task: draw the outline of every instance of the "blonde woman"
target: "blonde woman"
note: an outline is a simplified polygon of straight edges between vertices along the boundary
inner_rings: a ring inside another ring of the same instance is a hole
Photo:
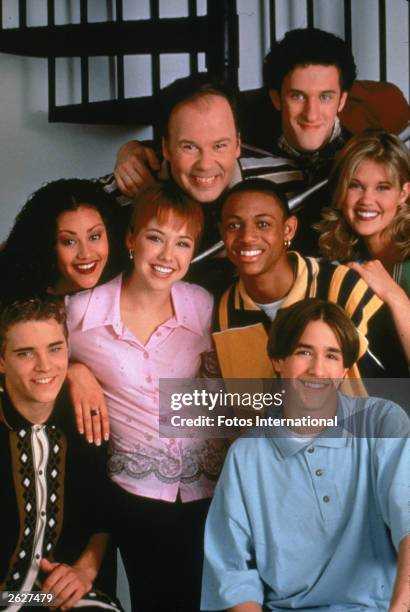
[[[352,138],[339,154],[332,172],[331,181],[333,187],[332,208],[324,209],[321,223],[317,226],[321,233],[319,244],[325,258],[342,262],[355,262],[348,264],[358,272],[372,289],[389,307],[409,363],[410,359],[410,221],[410,153],[402,142],[395,136],[379,130],[369,130]]]

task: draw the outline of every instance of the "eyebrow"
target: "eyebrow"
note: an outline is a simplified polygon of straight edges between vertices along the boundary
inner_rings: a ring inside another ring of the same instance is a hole
[[[311,349],[309,350],[314,350],[316,347],[312,345],[306,344],[297,344],[295,348],[297,349],[302,348]],[[342,352],[340,348],[332,347],[325,347],[326,351],[339,354],[342,354]]]
[[[212,145],[213,144],[226,141],[227,142],[231,142],[232,140],[233,139],[228,136],[223,136],[213,141]],[[193,145],[197,146],[197,143],[193,140],[192,140],[185,138],[180,138],[182,139],[178,140],[178,144],[186,143],[189,144],[193,144]]]
[[[383,184],[387,184],[393,186],[395,183],[388,179],[384,180],[377,181],[377,185]],[[362,184],[362,181],[358,178],[352,177],[349,182],[353,182],[354,181],[358,183]]]
[[[237,219],[242,220],[243,218],[239,215],[231,214],[231,215],[224,217],[223,220],[224,221],[231,219]],[[274,216],[270,213],[260,213],[256,215],[252,218],[268,217],[274,219]]]
[[[337,94],[337,91],[332,89],[327,89],[329,90],[321,90],[319,93],[320,95],[325,94]],[[292,88],[291,88],[287,91],[294,93],[300,93],[305,94],[305,91],[300,89]]]
[[[25,347],[18,347],[11,352],[16,353],[24,351],[32,351],[36,349],[37,348],[32,346],[29,346]],[[51,348],[63,345],[64,341],[60,340],[62,341],[57,341],[49,344],[48,343],[47,348]]]
[[[161,230],[154,227],[148,227],[144,230],[147,231],[154,231],[162,235],[163,236],[165,236],[165,232],[164,232]],[[189,239],[189,240],[194,241],[194,239],[192,236],[186,235],[179,235],[178,238]]]
[[[89,233],[100,227],[104,228],[105,227],[103,223],[98,223],[86,230],[87,232],[88,233]],[[58,229],[58,233],[67,233],[73,235],[77,235],[77,232],[67,229]]]

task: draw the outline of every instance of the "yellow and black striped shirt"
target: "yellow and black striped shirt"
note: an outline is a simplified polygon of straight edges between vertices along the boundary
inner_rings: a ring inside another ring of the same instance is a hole
[[[308,257],[303,257],[294,251],[289,256],[297,262],[295,283],[281,305],[281,309],[307,297],[318,297],[335,303],[342,307],[354,323],[359,332],[361,340],[360,359],[351,376],[372,377],[408,377],[407,364],[391,318],[387,308],[355,271],[343,265],[336,265]],[[228,378],[245,377],[249,378],[270,377],[273,371],[266,352],[267,334],[271,321],[247,293],[241,279],[225,291],[218,304],[213,335],[223,376]]]

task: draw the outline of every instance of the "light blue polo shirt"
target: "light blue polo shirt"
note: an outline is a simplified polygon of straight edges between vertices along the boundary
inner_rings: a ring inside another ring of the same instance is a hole
[[[410,531],[410,477],[409,418],[397,405],[377,398],[350,398],[339,394],[338,415],[347,426],[319,436],[303,445],[277,431],[276,437],[240,438],[230,449],[209,513],[206,528],[202,610],[222,610],[245,601],[256,601],[270,610],[339,611],[388,610],[396,572],[397,550],[400,542]]]

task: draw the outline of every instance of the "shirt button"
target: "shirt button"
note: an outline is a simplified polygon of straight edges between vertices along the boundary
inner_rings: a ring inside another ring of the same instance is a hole
[[[143,359],[148,359],[149,357],[148,353],[144,352],[143,357],[145,358]]]
[[[314,453],[314,450],[316,450],[312,447],[311,446],[308,450],[309,453]]]
[[[323,501],[326,503],[329,503],[330,501],[330,497],[326,495],[323,497]]]
[[[43,473],[44,472],[40,469],[38,472],[39,475],[41,476]]]
[[[323,474],[323,470],[319,469],[317,469],[315,473],[318,477],[322,476]]]
[[[45,511],[41,511],[41,516],[45,516],[46,512]]]
[[[37,560],[40,559],[40,554],[37,553],[35,556],[35,557]]]
[[[147,376],[146,378],[146,382],[149,383],[153,382],[152,381],[152,377],[151,376]]]

